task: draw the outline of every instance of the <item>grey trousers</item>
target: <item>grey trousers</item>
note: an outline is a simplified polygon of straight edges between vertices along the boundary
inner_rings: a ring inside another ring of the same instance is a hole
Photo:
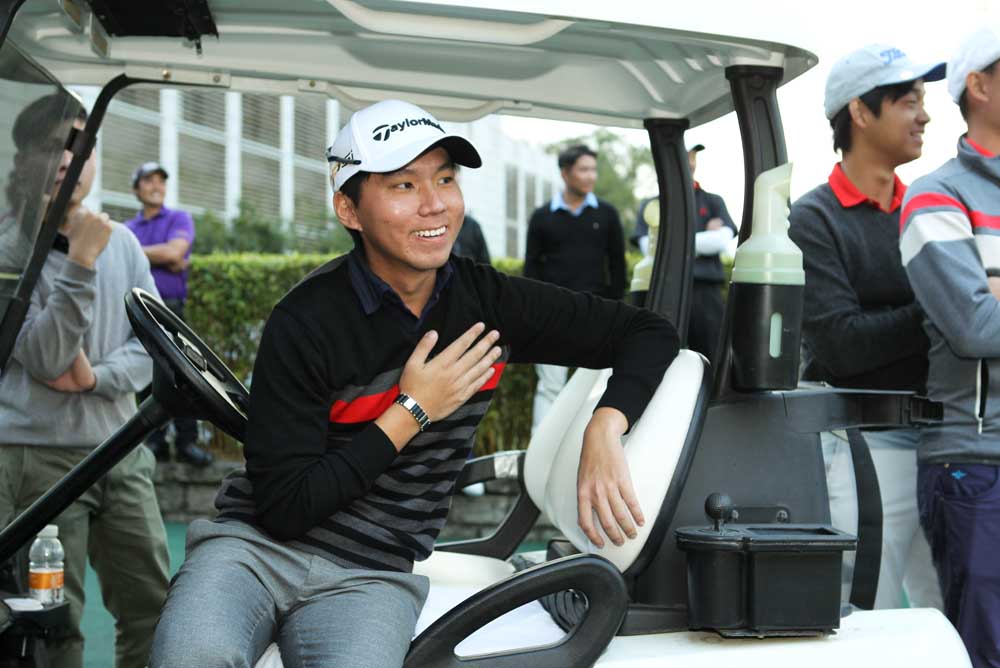
[[[429,587],[428,578],[410,573],[342,568],[329,560],[285,546],[250,526],[239,522],[217,523],[197,519],[188,530],[186,561],[173,581],[155,633],[150,668],[252,668],[271,641],[278,643],[285,668],[399,668],[404,659]]]
[[[120,668],[141,668],[147,664],[153,633],[167,589],[169,573],[166,535],[152,481],[155,459],[148,448],[140,445],[55,519],[65,554],[65,596],[70,605],[70,626],[65,638],[47,643],[52,668],[82,668],[84,638],[79,629],[84,606],[84,575],[88,557],[97,574],[105,606],[115,619],[115,667]],[[91,449],[17,446],[0,445],[0,525],[5,526],[45,492],[89,453]]]
[[[917,461],[916,448],[919,442],[919,429],[896,429],[881,431],[866,431],[865,435],[879,481],[883,510],[883,527],[880,572],[875,602],[875,609],[896,608],[903,606],[904,591],[911,607],[932,607],[943,611],[943,600],[927,540],[920,526],[917,507],[916,484]],[[856,534],[858,515],[854,473],[849,445],[845,437],[834,431],[821,434],[826,467],[832,526]],[[843,563],[842,600],[848,600],[853,579],[855,552],[845,552]]]

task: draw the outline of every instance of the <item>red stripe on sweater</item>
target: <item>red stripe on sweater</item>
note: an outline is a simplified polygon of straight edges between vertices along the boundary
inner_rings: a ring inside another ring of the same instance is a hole
[[[900,233],[908,219],[918,210],[923,208],[938,207],[948,207],[957,208],[968,216],[968,209],[957,200],[947,195],[936,193],[923,193],[913,197],[905,206],[900,217]]]
[[[381,393],[359,397],[349,402],[339,400],[335,401],[330,410],[329,415],[330,422],[351,424],[375,420],[393,403],[400,392],[398,385],[395,385],[387,391]],[[505,367],[505,363],[498,363],[493,365],[494,373],[478,391],[492,390],[497,386]]]
[[[399,385],[395,385],[387,391],[381,393],[359,397],[349,402],[336,400],[330,410],[329,416],[330,422],[343,423],[356,423],[374,420],[380,416],[393,402],[399,394]]]
[[[979,228],[1000,229],[1000,216],[992,215],[977,211],[973,211],[968,214],[974,228]]]

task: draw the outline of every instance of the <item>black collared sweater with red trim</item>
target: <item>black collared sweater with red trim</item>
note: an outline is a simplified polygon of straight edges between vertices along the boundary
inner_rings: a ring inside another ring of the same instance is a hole
[[[410,571],[414,560],[426,559],[445,520],[456,480],[472,446],[475,433],[507,363],[544,363],[614,370],[599,405],[621,409],[631,425],[639,417],[678,349],[678,336],[669,322],[649,311],[527,279],[503,275],[489,266],[452,256],[453,276],[415,329],[406,328],[385,306],[366,316],[349,276],[348,264],[342,256],[315,271],[280,301],[265,325],[254,368],[245,452],[247,467],[226,477],[217,499],[218,521],[243,521],[264,529],[275,539],[347,567]],[[493,376],[469,401],[449,416],[438,416],[428,430],[415,436],[399,453],[374,421],[397,397],[399,377],[420,336],[432,329],[440,334],[433,356],[479,321],[500,332],[501,356]]]

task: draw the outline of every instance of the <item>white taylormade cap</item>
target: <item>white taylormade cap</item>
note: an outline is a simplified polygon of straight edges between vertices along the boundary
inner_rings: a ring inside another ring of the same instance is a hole
[[[948,62],[948,90],[953,100],[957,105],[966,87],[966,81],[968,74],[983,70],[995,61],[1000,60],[1000,35],[996,29],[990,28],[982,28],[965,39],[957,52]]]
[[[338,134],[334,143],[327,150],[327,159],[330,164],[334,192],[339,191],[345,182],[359,172],[385,173],[400,169],[434,145],[441,143],[455,163],[472,168],[479,168],[483,162],[475,148],[466,138],[447,132],[436,118],[415,105],[397,100],[385,100],[355,112]]]
[[[853,99],[861,96],[878,87],[922,79],[926,82],[938,81],[945,77],[945,63],[915,64],[900,49],[884,44],[872,44],[851,53],[837,61],[832,67],[826,80],[824,107],[826,118],[830,120]]]

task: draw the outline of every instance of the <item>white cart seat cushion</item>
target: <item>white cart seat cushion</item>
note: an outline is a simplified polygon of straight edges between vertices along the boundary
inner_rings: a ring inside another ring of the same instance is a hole
[[[577,496],[577,476],[584,431],[611,375],[611,370],[577,370],[558,397],[531,440],[525,459],[524,472],[526,488],[533,501],[580,552],[602,555],[624,572],[634,563],[645,545],[666,498],[677,467],[688,443],[688,435],[703,410],[707,392],[708,362],[698,353],[683,349],[671,364],[643,414],[623,440],[632,481],[646,521],[638,530],[638,536],[619,547],[608,541],[599,549],[590,543],[578,525]]]
[[[463,554],[440,551],[434,551],[428,559],[414,563],[414,574],[427,576],[433,586],[442,585],[472,587],[477,591],[511,576],[515,570],[512,564],[503,560],[484,556]]]

